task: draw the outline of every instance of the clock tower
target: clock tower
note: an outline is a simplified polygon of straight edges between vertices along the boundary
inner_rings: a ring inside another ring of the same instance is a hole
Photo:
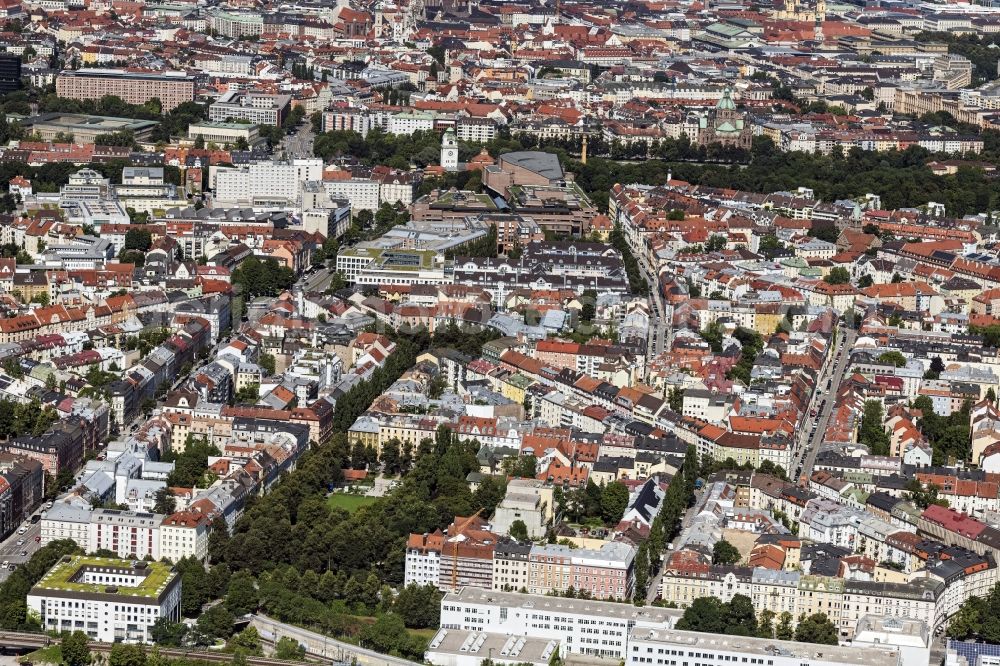
[[[447,171],[451,172],[458,171],[458,145],[455,133],[452,128],[448,128],[444,133],[442,138],[440,160],[440,165]]]

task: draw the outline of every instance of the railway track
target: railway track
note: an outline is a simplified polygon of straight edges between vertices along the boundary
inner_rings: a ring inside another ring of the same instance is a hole
[[[20,632],[0,632],[0,648],[40,648],[57,643],[59,639],[43,634]],[[214,651],[177,648],[159,648],[159,654],[165,658],[196,660],[215,663],[230,663],[233,658],[233,654]],[[249,666],[288,666],[307,663],[281,660],[272,658],[256,656],[247,656],[246,661]],[[112,649],[112,644],[97,642],[90,642],[89,647],[92,652],[108,653]]]

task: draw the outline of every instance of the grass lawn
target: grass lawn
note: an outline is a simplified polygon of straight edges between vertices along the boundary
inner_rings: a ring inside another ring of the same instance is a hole
[[[328,498],[327,503],[332,508],[342,508],[352,513],[362,506],[373,503],[377,498],[373,497],[343,493],[333,493]]]
[[[56,643],[27,654],[19,658],[19,661],[28,662],[35,664],[43,663],[54,664],[62,664],[61,649],[60,645],[57,641]]]
[[[432,628],[426,628],[422,629],[407,629],[407,632],[412,636],[417,636],[426,640],[429,641],[436,635],[438,629]]]

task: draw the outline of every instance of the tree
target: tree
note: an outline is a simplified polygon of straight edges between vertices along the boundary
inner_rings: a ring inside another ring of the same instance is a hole
[[[158,489],[155,495],[155,500],[152,512],[161,514],[170,515],[175,513],[176,501],[172,493],[168,487]]]
[[[523,520],[519,519],[515,519],[511,524],[509,528],[509,535],[514,539],[521,542],[526,542],[529,538],[527,527]]]
[[[124,247],[127,250],[138,250],[142,252],[148,251],[152,244],[152,237],[151,233],[148,229],[140,228],[130,228],[126,233]]]
[[[716,234],[712,234],[709,238],[705,245],[705,252],[716,252],[725,249],[726,245],[726,239],[724,236]]]
[[[229,582],[225,600],[226,609],[234,616],[239,616],[256,611],[259,603],[255,581],[252,575],[247,571],[240,571],[233,575]]]
[[[233,631],[233,624],[235,619],[225,606],[220,604],[212,607],[200,615],[197,621],[197,626],[199,631],[206,636],[217,639],[225,639],[232,635]]]
[[[145,666],[146,662],[146,655],[142,646],[133,644],[116,643],[112,645],[108,658],[108,666]]]
[[[991,386],[987,391],[985,398],[988,402],[995,405],[997,402],[997,397],[996,393]]]
[[[227,644],[227,648],[242,654],[249,654],[260,655],[262,651],[260,636],[256,628],[251,625],[239,633],[230,638]]]
[[[874,284],[873,278],[869,275],[865,274],[858,281],[858,288],[862,289],[870,287]]]
[[[401,470],[401,445],[398,439],[394,438],[384,444],[380,456],[380,460],[385,474],[390,475],[398,474]]]
[[[623,516],[628,503],[629,495],[628,489],[624,484],[619,481],[615,481],[606,485],[601,494],[601,514],[606,524],[616,524]]]
[[[863,414],[858,436],[858,441],[867,446],[872,455],[889,455],[890,451],[891,439],[884,425],[884,416],[882,404],[879,400],[869,400],[865,402]]]
[[[877,361],[880,363],[891,364],[898,368],[904,367],[907,361],[904,355],[897,351],[890,351],[882,353],[878,356]]]
[[[823,613],[817,613],[801,618],[795,630],[795,641],[801,642],[834,645],[839,644],[837,628],[829,618]]]
[[[78,630],[71,633],[64,634],[61,643],[61,653],[63,661],[66,666],[84,666],[89,664],[91,657],[89,646],[89,638],[86,633]]]
[[[266,372],[268,376],[272,376],[275,374],[276,364],[274,356],[268,353],[261,353],[258,360],[258,365]]]
[[[695,599],[685,611],[682,617],[677,623],[676,628],[680,630],[694,631],[712,633],[724,633],[726,628],[726,619],[727,611],[726,604],[716,597],[700,597]]]
[[[209,560],[214,563],[218,563],[224,559],[230,542],[230,536],[226,520],[221,515],[213,519],[210,528],[208,546]]]
[[[738,549],[725,539],[721,539],[713,545],[713,564],[735,564],[741,560],[741,555]]]
[[[485,476],[480,482],[473,495],[473,505],[482,508],[484,515],[492,515],[505,494],[506,489],[505,485],[497,477],[489,476]]]
[[[761,613],[759,619],[757,637],[773,639],[775,631],[773,622],[776,615],[775,612],[765,608]]]
[[[441,592],[433,585],[422,585],[410,584],[399,591],[392,605],[392,610],[402,618],[407,627],[421,629],[419,628],[436,627],[440,622],[440,606]]]
[[[188,631],[188,626],[181,622],[173,622],[167,617],[159,617],[150,630],[150,638],[154,644],[170,647],[181,647]]]
[[[823,278],[825,282],[832,285],[849,284],[851,280],[849,271],[844,267],[837,266],[831,269],[831,271]]]
[[[361,643],[364,647],[368,647],[384,653],[406,653],[409,649],[409,637],[402,619],[396,613],[387,613],[378,617],[374,623],[364,627],[360,633]]]
[[[683,404],[685,389],[677,387],[673,387],[668,391],[667,400],[668,404],[671,410],[680,414],[683,410]]]
[[[279,659],[291,661],[303,661],[305,657],[306,651],[304,647],[295,640],[286,636],[282,636],[275,645],[275,656]]]
[[[793,640],[794,634],[791,624],[793,617],[789,612],[786,611],[781,613],[777,627],[775,629],[775,638],[779,640]]]

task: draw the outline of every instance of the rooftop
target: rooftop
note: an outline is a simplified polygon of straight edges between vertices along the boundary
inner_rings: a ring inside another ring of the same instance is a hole
[[[684,649],[700,649],[738,652],[742,654],[755,654],[772,658],[776,656],[784,657],[789,663],[794,660],[812,664],[852,664],[860,666],[881,666],[885,664],[898,663],[900,656],[898,651],[890,648],[879,649],[868,646],[862,648],[812,644],[787,641],[673,630],[640,628],[631,630],[630,645],[635,641],[652,642]]]
[[[575,599],[495,591],[471,587],[465,587],[457,592],[446,593],[444,602],[459,603],[490,604],[541,611],[574,613],[615,617],[620,619],[674,625],[684,612],[679,610],[655,607],[637,607],[627,604],[593,600]]]
[[[89,556],[65,556],[46,573],[33,589],[98,594],[116,594],[126,596],[157,598],[166,588],[168,584],[177,574],[171,566],[164,563],[113,559]],[[78,582],[86,572],[96,570],[122,575],[143,576],[137,586],[112,585]]]

